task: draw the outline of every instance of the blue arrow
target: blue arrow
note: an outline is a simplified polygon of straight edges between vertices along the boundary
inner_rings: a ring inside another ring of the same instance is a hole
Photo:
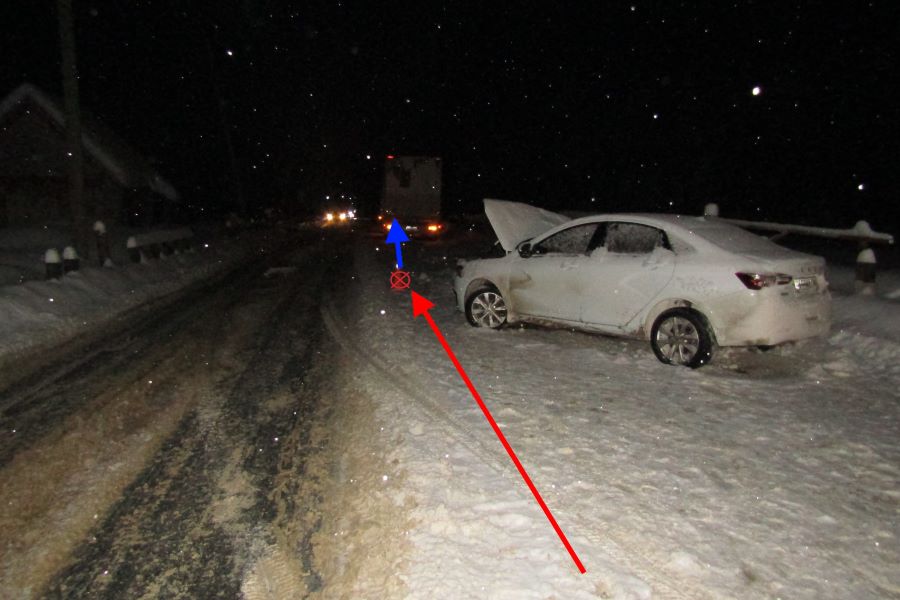
[[[403,228],[395,218],[392,223],[385,242],[395,244],[396,258],[397,267],[398,269],[403,267],[402,253],[401,248],[401,243],[409,241],[408,237],[404,232]]]

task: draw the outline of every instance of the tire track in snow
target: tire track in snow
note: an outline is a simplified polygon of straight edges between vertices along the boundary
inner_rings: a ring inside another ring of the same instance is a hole
[[[187,406],[177,428],[157,438],[163,442],[150,461],[127,486],[88,539],[82,541],[71,556],[70,565],[56,575],[45,592],[48,597],[238,597],[242,590],[252,598],[251,592],[277,584],[285,597],[302,597],[319,585],[303,560],[305,530],[295,516],[314,507],[300,504],[291,485],[273,489],[273,484],[303,472],[312,451],[305,434],[316,397],[314,393],[299,394],[317,345],[325,336],[322,326],[308,327],[317,313],[314,303],[323,268],[314,266],[310,277],[258,283],[261,269],[254,268],[228,289],[217,292],[218,301],[202,305],[197,331],[181,332],[198,346],[189,348],[176,337],[172,342],[187,351],[175,361],[181,368],[198,373],[196,382],[173,378],[179,396],[196,389],[198,398]],[[292,260],[303,265],[317,262],[300,252]],[[295,339],[294,333],[303,331],[304,339]]]
[[[326,298],[321,305],[321,312],[326,328],[334,340],[341,346],[344,351],[355,356],[371,369],[387,387],[394,388],[409,398],[416,401],[409,404],[417,411],[423,406],[429,415],[438,419],[449,426],[449,431],[457,442],[482,460],[484,464],[500,475],[512,479],[506,464],[498,461],[496,449],[489,449],[467,425],[452,415],[439,404],[413,386],[405,382],[411,378],[409,373],[385,359],[373,348],[363,348],[362,342],[349,332],[349,328],[345,320],[334,314],[333,302]]]

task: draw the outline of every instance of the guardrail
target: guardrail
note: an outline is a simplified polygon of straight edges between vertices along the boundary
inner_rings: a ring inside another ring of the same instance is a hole
[[[854,227],[847,229],[838,229],[733,219],[719,217],[719,206],[713,202],[704,207],[704,217],[713,218],[744,228],[775,232],[779,234],[774,239],[793,233],[794,234],[858,242],[860,248],[856,263],[856,293],[871,295],[875,293],[876,271],[877,260],[871,245],[876,244],[893,245],[894,235],[873,231],[868,222],[859,220]]]
[[[126,244],[131,262],[144,263],[150,258],[159,258],[191,249],[193,241],[193,233],[188,227],[153,231],[135,235],[128,238]],[[57,279],[65,274],[79,269],[80,259],[74,247],[66,246],[61,255],[57,248],[48,248],[44,254],[45,274],[46,279]],[[102,221],[96,221],[93,226],[96,239],[98,260],[101,266],[114,266],[111,260],[106,227]]]
[[[161,258],[182,251],[186,251],[191,248],[193,241],[193,232],[188,228],[177,228],[177,229],[153,231],[129,237],[126,244],[131,262],[146,262],[148,258]]]

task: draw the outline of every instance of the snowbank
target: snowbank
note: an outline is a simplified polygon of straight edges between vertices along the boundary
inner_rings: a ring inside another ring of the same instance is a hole
[[[0,287],[0,368],[9,368],[24,357],[53,347],[82,335],[91,335],[128,311],[172,294],[194,283],[228,271],[259,249],[261,241],[271,234],[261,232],[248,232],[240,238],[221,239],[200,244],[196,251],[178,254],[143,264],[132,264],[121,260],[111,268],[85,266],[57,280],[30,280]],[[48,231],[43,237],[22,237],[22,243],[51,242],[58,237]],[[21,245],[16,254],[23,255]]]

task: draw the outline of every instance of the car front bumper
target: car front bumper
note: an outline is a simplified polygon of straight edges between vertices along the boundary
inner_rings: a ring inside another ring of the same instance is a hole
[[[464,312],[465,309],[464,304],[464,297],[466,282],[463,278],[456,276],[453,281],[453,290],[455,303],[457,308],[460,312]]]

